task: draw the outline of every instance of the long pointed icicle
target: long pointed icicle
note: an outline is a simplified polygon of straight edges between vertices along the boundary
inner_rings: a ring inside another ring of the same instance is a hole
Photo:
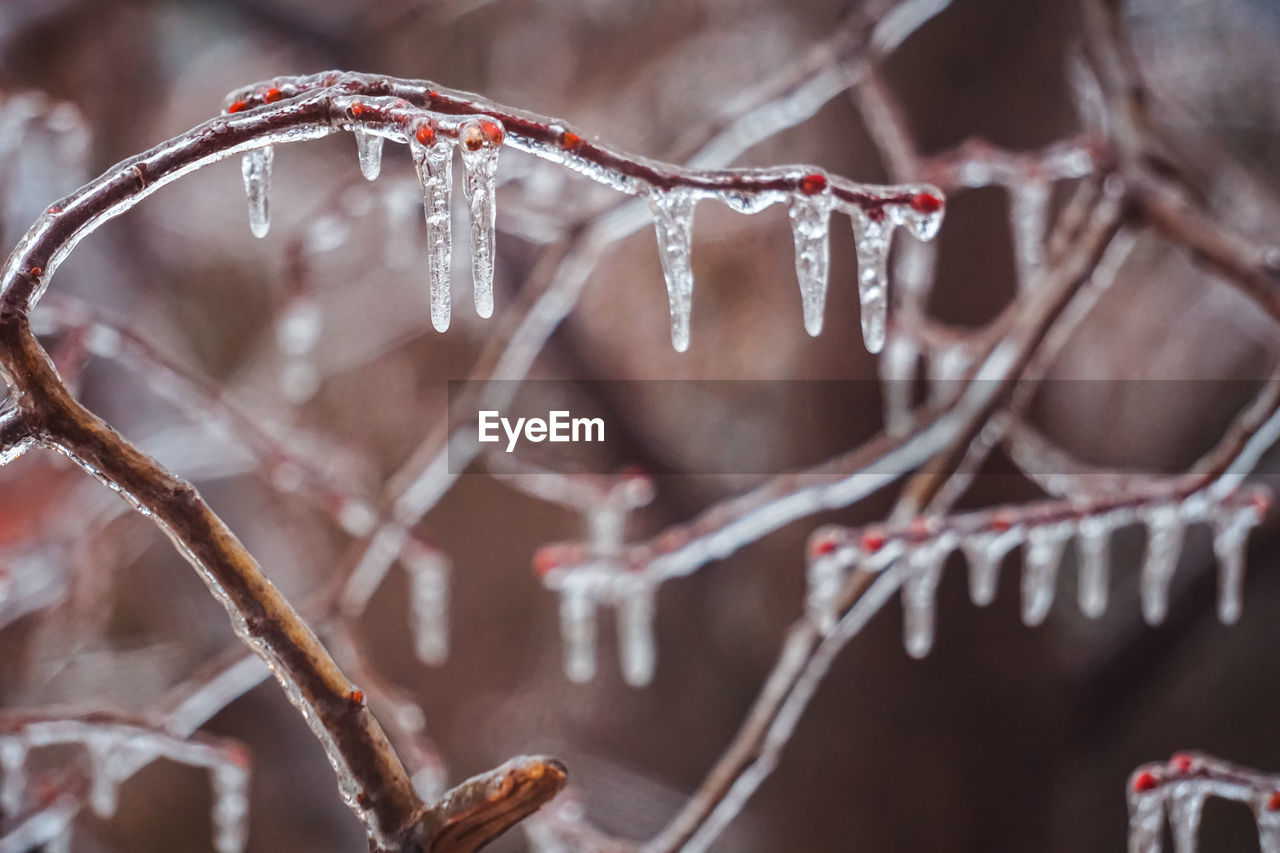
[[[1207,793],[1184,784],[1179,787],[1176,783],[1169,796],[1167,806],[1169,823],[1172,830],[1174,853],[1196,853],[1198,830]]]
[[[401,556],[401,561],[409,575],[411,622],[415,653],[419,660],[427,664],[442,664],[448,657],[448,602],[449,568],[447,562],[438,553],[415,545],[406,547]]]
[[[1112,526],[1101,519],[1085,519],[1080,523],[1077,547],[1079,560],[1078,601],[1081,612],[1090,618],[1099,618],[1107,607],[1110,569],[1110,556],[1109,551]]]
[[[477,313],[482,318],[489,318],[493,312],[494,249],[496,170],[503,131],[497,123],[487,119],[467,123],[460,132],[460,152],[465,174],[463,187],[470,214],[474,300]]]
[[[647,583],[637,583],[624,592],[617,608],[620,662],[624,680],[631,686],[645,686],[651,682],[655,671],[656,658],[653,625],[655,607],[653,586]]]
[[[858,269],[858,281],[862,331],[865,345],[869,352],[878,354],[884,345],[888,307],[888,257],[894,224],[886,219],[882,211],[875,217],[856,209],[851,215],[855,240]]]
[[[427,229],[431,316],[432,324],[437,331],[444,332],[449,327],[451,316],[451,217],[453,141],[437,136],[429,126],[425,125],[416,133],[416,141],[410,142],[411,152],[422,188]]]
[[[1242,610],[1245,552],[1249,530],[1259,522],[1260,514],[1253,505],[1234,508],[1220,508],[1209,518],[1213,536],[1213,548],[1219,562],[1218,599],[1218,617],[1223,624],[1233,624],[1238,621]]]
[[[1013,531],[983,533],[961,539],[960,548],[969,564],[969,585],[971,601],[977,606],[989,606],[993,601],[997,592],[998,576],[1001,563],[1006,554],[1018,544],[1017,534]]]
[[[249,791],[250,774],[247,767],[231,763],[215,765],[211,770],[211,784],[213,791],[212,819],[215,850],[219,853],[241,853],[246,848],[248,835]]]
[[[19,813],[23,800],[23,794],[27,781],[24,767],[28,753],[28,746],[19,735],[0,737],[0,811],[8,815],[15,815]]]
[[[593,679],[596,669],[596,603],[592,592],[588,585],[568,579],[560,592],[560,615],[563,649],[563,663],[566,675],[573,682],[584,683]]]
[[[273,147],[268,146],[245,152],[242,163],[242,174],[248,203],[251,234],[261,239],[266,236],[269,230],[269,196],[271,173],[274,154]]]
[[[919,548],[911,557],[911,573],[903,583],[902,595],[904,611],[904,644],[909,655],[915,658],[923,658],[931,650],[934,640],[936,616],[936,595],[946,558],[952,549],[939,540]]]
[[[1157,625],[1163,622],[1167,614],[1170,583],[1177,565],[1183,544],[1185,529],[1176,506],[1158,507],[1151,512],[1146,521],[1148,541],[1140,578],[1141,603],[1143,615],[1148,624]]]
[[[672,344],[678,352],[687,351],[690,341],[690,320],[693,285],[691,258],[692,226],[695,200],[688,191],[675,190],[653,193],[650,197],[650,205],[653,212],[660,256],[669,298]]]
[[[812,336],[818,336],[823,328],[825,303],[828,285],[829,255],[829,223],[832,206],[830,197],[824,194],[812,194],[796,193],[791,198],[789,212],[794,242],[797,277],[801,294],[805,330]]]
[[[357,146],[358,157],[361,173],[369,182],[374,180],[380,175],[382,153],[384,140],[382,136],[362,129],[355,129],[354,134]]]
[[[1028,534],[1026,546],[1022,584],[1022,619],[1027,626],[1037,626],[1044,622],[1053,604],[1057,574],[1066,541],[1071,530],[1049,525],[1033,528]]]

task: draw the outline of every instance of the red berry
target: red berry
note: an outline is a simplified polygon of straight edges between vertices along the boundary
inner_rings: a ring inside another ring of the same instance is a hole
[[[822,192],[827,186],[827,179],[823,174],[816,173],[806,175],[800,180],[799,185],[800,192],[805,195],[814,195]]]
[[[498,123],[490,120],[480,120],[480,129],[486,142],[492,145],[496,146],[501,144],[505,136],[503,129]]]
[[[273,103],[282,99],[283,95],[279,88],[272,87],[265,91],[262,96],[264,103]]]
[[[245,110],[247,107],[247,101],[241,100],[235,102],[226,108],[227,113],[236,113]]]
[[[42,268],[38,266],[31,266],[28,272],[30,276],[35,277],[39,277],[42,273]]]
[[[357,689],[350,692],[348,698],[351,704],[355,706],[363,705],[364,701],[364,695],[362,691]]]
[[[914,195],[911,201],[912,208],[921,213],[929,214],[936,212],[942,208],[943,204],[943,200],[929,193],[920,192]]]
[[[990,526],[994,531],[1001,532],[1009,530],[1013,525],[1012,521],[1008,516],[1001,514],[997,514],[991,519]]]
[[[1280,791],[1276,791],[1271,794],[1268,799],[1266,805],[1267,810],[1272,811],[1280,811]]]
[[[242,768],[246,768],[250,766],[251,762],[251,755],[248,749],[240,744],[232,744],[228,752],[228,757],[231,763],[236,766]]]
[[[816,557],[830,554],[836,551],[838,546],[837,542],[829,537],[825,536],[813,541],[811,548],[811,554]]]
[[[870,553],[874,553],[883,548],[886,542],[884,536],[874,531],[867,531],[861,537],[860,542],[862,549]]]
[[[424,145],[430,145],[435,141],[436,135],[435,129],[429,124],[423,123],[416,132],[415,137],[418,142]]]
[[[1135,778],[1133,782],[1133,791],[1140,793],[1152,790],[1158,786],[1158,781],[1152,773],[1144,771]]]
[[[1192,763],[1192,757],[1186,754],[1179,753],[1172,756],[1169,763],[1172,768],[1181,773],[1186,773],[1191,769]]]
[[[565,149],[571,151],[576,150],[582,146],[583,142],[582,138],[577,134],[570,131],[566,131],[562,134],[561,141],[561,146]]]
[[[357,101],[352,104],[350,108],[350,111],[353,117],[359,117],[363,115],[366,108],[362,103]]]
[[[535,573],[539,576],[544,576],[551,571],[559,567],[560,564],[551,550],[547,548],[543,548],[536,552],[533,561],[533,566]]]

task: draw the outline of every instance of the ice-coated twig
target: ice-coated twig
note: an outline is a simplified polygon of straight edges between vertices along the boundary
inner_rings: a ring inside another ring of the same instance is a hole
[[[103,713],[10,712],[0,715],[0,808],[9,815],[22,814],[27,801],[33,797],[34,786],[28,783],[27,762],[35,751],[61,745],[78,745],[83,749],[89,801],[100,818],[114,814],[119,784],[158,757],[209,770],[212,779],[214,842],[217,853],[240,853],[247,842],[249,754],[239,743],[205,736],[175,737],[156,722]],[[15,834],[0,836],[0,850],[7,849]],[[59,811],[67,812],[65,803]]]
[[[1129,853],[1160,853],[1166,820],[1172,829],[1175,853],[1194,853],[1198,848],[1199,823],[1205,800],[1212,797],[1242,803],[1254,814],[1262,853],[1280,853],[1280,776],[1258,772],[1198,752],[1178,752],[1168,762],[1145,764],[1133,771],[1128,780],[1127,797],[1130,818],[1129,833]]]
[[[555,247],[521,290],[532,294],[529,303],[519,306],[519,320],[492,336],[470,378],[486,381],[482,395],[486,408],[502,408],[519,379],[523,378],[552,333],[577,303],[592,270],[612,244],[650,225],[651,215],[646,203],[634,201],[615,205],[567,242]],[[719,127],[708,128],[688,162],[702,168],[723,167],[759,142],[805,120],[863,76],[871,66],[864,62],[847,69],[834,61],[842,56],[864,52],[876,37],[877,21],[856,10],[833,36],[744,96]],[[450,488],[457,474],[481,450],[468,430],[453,432],[443,423],[433,431],[388,483],[388,499],[399,522],[407,527],[417,524]],[[380,546],[380,539],[370,539],[349,573],[375,585],[396,560],[395,552]]]
[[[1147,527],[1147,553],[1141,578],[1144,617],[1154,625],[1164,618],[1169,585],[1181,549],[1183,528],[1201,522],[1213,529],[1224,583],[1220,607],[1224,622],[1232,621],[1239,615],[1239,591],[1244,540],[1248,530],[1260,523],[1270,507],[1270,492],[1257,486],[1215,495],[1201,475],[1189,475],[1181,479],[1171,478],[1154,487],[1108,497],[1096,496],[1090,501],[1052,501],[1003,507],[915,522],[903,528],[826,526],[813,534],[810,547],[810,612],[818,614],[820,624],[831,626],[835,598],[830,591],[844,585],[844,569],[875,571],[897,559],[905,559],[910,567],[905,591],[914,598],[906,606],[929,609],[937,585],[935,556],[957,548],[969,558],[975,603],[988,604],[994,591],[994,572],[1004,554],[1020,545],[1024,545],[1023,619],[1029,626],[1043,622],[1053,602],[1057,566],[1065,545],[1074,538],[1080,544],[1081,609],[1095,617],[1105,605],[1107,536],[1120,527],[1138,524]],[[908,650],[918,649],[912,639],[908,635]]]

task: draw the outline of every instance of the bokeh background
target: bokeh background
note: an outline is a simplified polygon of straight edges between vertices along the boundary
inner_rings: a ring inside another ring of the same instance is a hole
[[[1144,626],[1135,591],[1141,532],[1117,535],[1111,609],[1093,622],[1075,610],[1070,551],[1058,604],[1044,627],[1027,630],[1018,619],[1018,576],[1009,560],[993,607],[971,607],[958,558],[942,581],[936,650],[921,662],[902,651],[899,606],[888,606],[840,658],[771,776],[718,850],[1120,851],[1126,846],[1125,779],[1135,765],[1190,747],[1263,769],[1279,770],[1280,592],[1274,523],[1253,535],[1243,619],[1228,629],[1213,617],[1214,561],[1204,530],[1190,536],[1164,626]],[[340,68],[427,79],[568,121],[626,151],[679,159],[697,130],[828,33],[850,8],[832,0],[518,0],[352,3],[329,0],[3,0],[0,18],[0,229],[9,246],[51,201],[113,164],[216,114],[228,90],[277,75]],[[278,149],[268,238],[249,236],[238,162],[224,162],[177,182],[89,238],[60,270],[53,287],[115,312],[177,362],[215,382],[246,408],[307,438],[352,482],[376,490],[443,417],[447,380],[466,378],[494,324],[507,323],[547,246],[601,209],[601,195],[567,171],[503,155],[516,176],[500,190],[496,318],[471,317],[463,264],[456,264],[455,325],[443,336],[429,328],[421,216],[406,151],[390,145],[378,184],[361,180],[350,137]],[[417,662],[408,635],[405,578],[393,571],[360,625],[381,671],[419,701],[454,782],[520,753],[549,752],[566,760],[592,820],[619,835],[642,839],[662,827],[731,739],[803,603],[805,538],[819,521],[863,522],[883,517],[893,490],[850,510],[795,524],[660,591],[657,679],[642,690],[621,683],[606,618],[597,679],[575,686],[561,672],[556,601],[528,568],[540,544],[582,535],[577,516],[516,492],[475,469],[428,516],[420,529],[454,560],[450,658],[438,667]],[[0,559],[79,578],[69,601],[29,614],[6,613],[0,635],[0,700],[5,708],[81,705],[144,712],[233,641],[225,618],[190,569],[145,519],[127,514],[84,527],[114,497],[44,453],[0,472]],[[748,218],[704,204],[695,227],[693,345],[684,355],[670,350],[661,270],[650,229],[616,244],[595,268],[582,300],[539,357],[533,376],[581,379],[875,379],[875,360],[860,344],[852,238],[835,228],[826,331],[812,340],[801,326],[790,233],[781,207]],[[1220,393],[1221,380],[1261,378],[1280,338],[1247,302],[1159,240],[1141,235],[1129,264],[1058,361],[1059,378],[1164,380],[1139,404],[1102,383],[1068,384],[1037,408],[1042,427],[1087,460],[1177,471],[1209,446],[1238,403]],[[1138,0],[1127,5],[1135,46],[1167,126],[1196,150],[1204,191],[1227,221],[1273,240],[1280,150],[1280,8],[1268,0]],[[1067,76],[1081,36],[1077,5],[1066,0],[955,0],[882,66],[925,154],[979,136],[1013,149],[1035,149],[1080,131]],[[732,395],[601,400],[626,435],[626,463],[663,472],[656,501],[632,521],[635,537],[649,536],[758,481],[742,475],[680,477],[681,460],[725,452],[765,454],[777,464],[827,457],[877,429],[880,394],[869,380],[863,395],[799,416],[784,406],[745,408]],[[79,394],[92,408],[195,482],[292,600],[303,600],[337,569],[350,542],[237,454],[233,442],[186,422],[134,373],[92,358],[84,365]],[[365,844],[319,748],[273,682],[227,707],[207,729],[248,743],[254,754],[251,851],[355,851]],[[1015,295],[1006,193],[986,188],[950,197],[930,311],[939,321],[977,329]],[[126,784],[118,816],[78,822],[75,850],[211,850],[204,774],[159,762]],[[812,119],[752,147],[739,164],[807,162],[865,181],[884,180],[884,167],[851,101],[837,98]],[[325,323],[318,345],[304,361],[279,351],[274,324],[297,281],[299,252]],[[1202,850],[1257,850],[1251,814],[1209,802]],[[968,504],[1026,500],[1039,494],[997,456]],[[524,849],[518,830],[494,849]]]

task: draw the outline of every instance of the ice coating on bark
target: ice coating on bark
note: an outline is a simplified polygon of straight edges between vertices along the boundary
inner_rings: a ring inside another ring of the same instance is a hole
[[[353,132],[356,140],[359,165],[362,175],[371,182],[379,176],[381,169],[381,162],[384,140],[382,136],[356,127]]]
[[[264,238],[269,230],[269,193],[274,150],[271,145],[251,150],[245,153],[242,162],[242,173],[248,205],[251,232],[255,237]]]
[[[459,146],[464,172],[464,195],[468,203],[470,224],[475,311],[484,319],[493,314],[494,236],[496,216],[495,192],[499,145],[483,143],[475,147],[464,144]]]
[[[442,332],[448,329],[451,317],[451,224],[453,142],[441,136],[432,144],[426,145],[413,141],[409,143],[412,156],[422,189],[428,248],[428,273],[430,284],[430,309],[432,325],[438,331]]]
[[[809,195],[797,193],[791,197],[789,212],[795,250],[795,263],[801,296],[805,330],[812,336],[818,336],[823,328],[824,311],[828,282],[829,256],[829,224],[832,204],[829,196],[824,194]]]
[[[686,190],[679,189],[668,191],[654,191],[649,199],[654,221],[659,251],[669,299],[672,344],[678,352],[687,351],[690,340],[690,317],[694,282],[691,261],[692,228],[695,203],[694,195]]]

